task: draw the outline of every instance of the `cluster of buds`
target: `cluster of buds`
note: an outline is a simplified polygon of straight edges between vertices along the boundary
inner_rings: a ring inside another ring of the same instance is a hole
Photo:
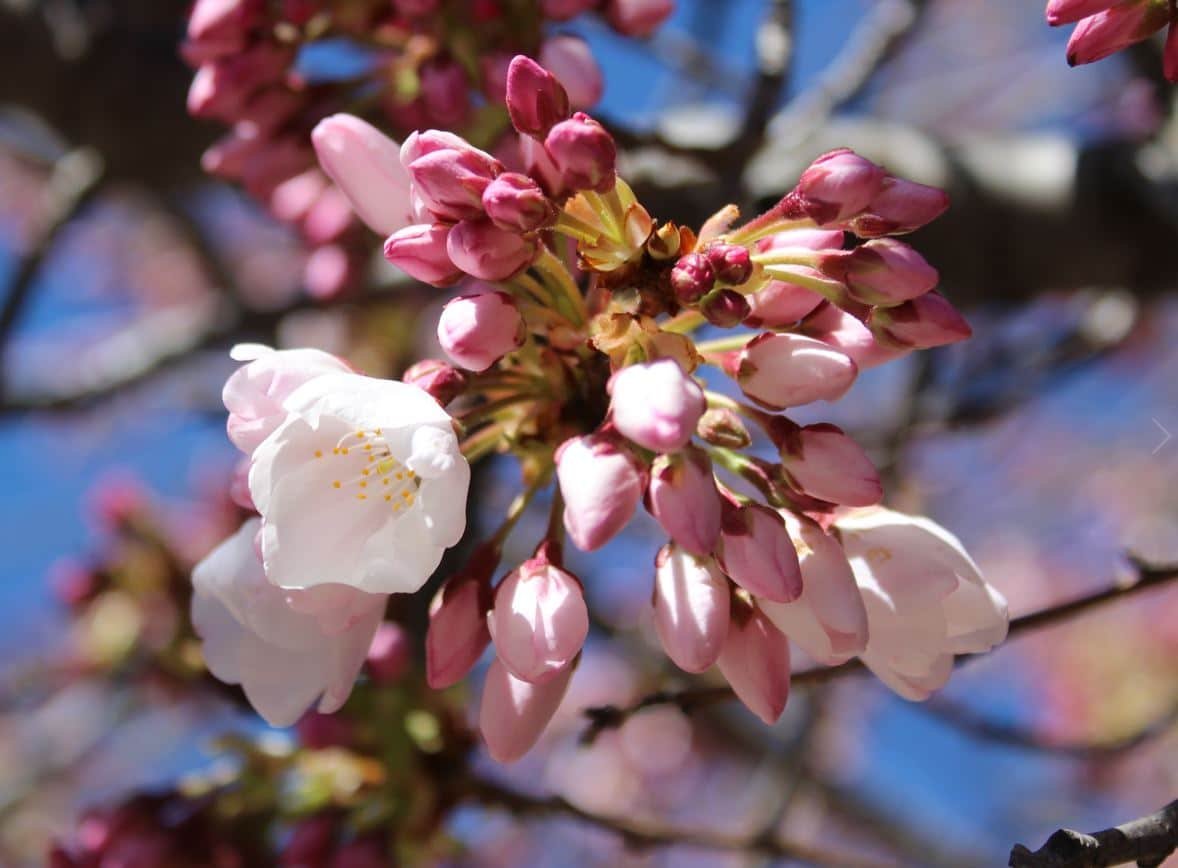
[[[196,70],[187,101],[191,115],[226,124],[231,130],[205,153],[202,163],[208,173],[240,183],[279,220],[296,227],[313,250],[305,267],[305,288],[315,296],[332,296],[350,286],[361,271],[368,244],[340,190],[316,166],[307,134],[335,106],[360,99],[373,104],[380,121],[404,132],[431,127],[458,129],[487,122],[476,109],[481,105],[504,106],[508,66],[515,49],[523,48],[571,84],[568,96],[573,107],[589,107],[601,97],[603,78],[586,42],[567,33],[544,36],[544,21],[564,21],[584,11],[597,10],[620,34],[646,37],[673,11],[673,0],[611,0],[607,2],[537,2],[507,5],[494,0],[470,4],[444,0],[296,0],[270,4],[259,0],[197,0],[191,11],[182,55]],[[358,77],[309,76],[300,69],[303,48],[327,38],[351,40],[360,56],[374,45],[380,50]],[[387,236],[394,230],[373,226]]]
[[[1047,21],[1052,27],[1076,23],[1067,47],[1067,61],[1072,66],[1098,61],[1152,36],[1164,28],[1168,28],[1163,59],[1165,77],[1172,82],[1178,82],[1178,30],[1173,25],[1178,18],[1178,11],[1170,0],[1049,0],[1046,9]]]
[[[227,667],[217,649],[227,636],[284,649],[286,665],[271,654],[268,672],[292,707],[322,693],[321,710],[336,707],[355,672],[348,629],[372,634],[365,595],[415,591],[462,534],[467,461],[509,452],[521,462],[524,486],[503,523],[442,586],[433,602],[426,643],[427,679],[439,689],[461,680],[494,645],[478,720],[492,757],[513,760],[534,745],[561,701],[589,630],[583,583],[563,564],[564,539],[587,553],[609,544],[644,505],[668,535],[654,568],[652,620],[669,658],[689,673],[716,666],[748,707],[767,722],[780,716],[789,690],[791,645],[823,665],[859,657],[900,695],[921,700],[946,682],[956,654],[986,651],[1006,635],[1007,608],[953,536],[930,521],[885,510],[879,476],[865,450],[834,424],[799,425],[781,411],[845,395],[861,368],[969,336],[969,326],[935,287],[937,274],[914,249],[891,237],[918,229],[946,209],[944,193],[897,177],[846,149],[820,156],[777,206],[741,226],[730,206],[697,231],[652,219],[614,169],[614,144],[602,126],[570,109],[564,88],[534,61],[520,56],[508,67],[506,104],[523,144],[523,171],[515,173],[455,135],[431,131],[412,134],[401,148],[356,118],[325,120],[314,137],[322,162],[363,217],[411,214],[416,222],[391,234],[385,254],[415,276],[443,286],[468,275],[489,282],[451,301],[440,316],[439,339],[451,362],[421,362],[398,383],[353,374],[340,360],[305,350],[260,353],[225,387],[232,439],[249,455],[248,490],[259,516],[197,570],[197,620],[214,673],[249,686],[249,673]],[[534,497],[556,478],[549,522],[529,561],[500,570],[505,541]],[[323,673],[301,651],[336,647],[342,649]],[[703,365],[731,378],[733,389],[704,388]],[[298,658],[302,686],[274,677]],[[719,337],[698,337],[696,330],[719,327]],[[216,619],[199,608],[215,597]]]

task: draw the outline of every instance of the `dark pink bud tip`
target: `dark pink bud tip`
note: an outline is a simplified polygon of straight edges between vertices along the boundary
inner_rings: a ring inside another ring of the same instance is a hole
[[[697,301],[713,289],[715,282],[715,273],[712,265],[706,256],[695,252],[681,257],[671,271],[670,278],[671,287],[680,301],[689,304]]]

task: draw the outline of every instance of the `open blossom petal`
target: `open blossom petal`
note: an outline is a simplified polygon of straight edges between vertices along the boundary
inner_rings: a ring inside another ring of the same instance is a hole
[[[956,537],[926,518],[912,517],[881,508],[857,510],[839,519],[837,525],[865,602],[869,624],[869,641],[862,659],[867,666],[895,691],[909,699],[922,700],[945,684],[951,672],[955,653],[984,653],[1005,638],[1009,617],[1005,600],[997,590],[988,585]]]
[[[342,589],[333,598],[297,599],[308,592],[287,592],[269,583],[253,546],[260,522],[254,518],[205,558],[193,571],[194,594],[192,608],[193,625],[203,640],[204,656],[212,674],[226,683],[240,684],[254,707],[273,726],[291,726],[317,697],[320,711],[336,711],[347,698],[384,611],[387,596]],[[324,622],[333,622],[344,599],[348,613],[342,629],[324,630]]]
[[[810,519],[783,512],[786,527],[797,549],[802,578],[802,595],[796,600],[787,604],[758,599],[760,610],[788,637],[819,663],[826,665],[837,665],[865,651],[868,637],[867,613],[847,557],[838,541]]]
[[[350,372],[350,367],[336,356],[314,349],[296,349],[276,351],[261,345],[237,345],[232,356],[249,362],[228,378],[222,393],[223,402],[229,411],[227,429],[230,440],[245,453],[250,453],[287,417],[281,403],[297,388],[309,380],[325,373]]]
[[[288,419],[255,450],[249,481],[254,502],[263,518],[262,548],[268,576],[283,588],[308,588],[330,581],[372,592],[411,592],[417,590],[436,568],[444,550],[457,542],[465,528],[465,505],[470,476],[469,466],[459,451],[448,414],[424,391],[408,384],[349,374],[319,376],[291,394],[285,403]]]

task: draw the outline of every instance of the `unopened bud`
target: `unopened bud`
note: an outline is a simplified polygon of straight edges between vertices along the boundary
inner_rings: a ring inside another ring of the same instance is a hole
[[[706,411],[697,425],[697,434],[709,444],[732,449],[743,449],[751,443],[751,437],[744,423],[734,411],[726,408],[714,408]]]
[[[646,244],[646,251],[654,260],[665,261],[677,257],[681,248],[681,235],[678,227],[673,223],[664,223],[654,230]]]
[[[596,121],[584,113],[578,112],[572,117],[553,126],[544,140],[544,146],[558,171],[566,188],[580,190],[592,190],[603,193],[613,189],[615,182],[616,146],[612,136]]]
[[[493,180],[485,189],[482,196],[482,205],[491,221],[500,228],[521,233],[533,231],[550,225],[556,218],[558,209],[534,180],[526,175],[515,173],[505,173]]]
[[[708,247],[704,252],[713,268],[717,280],[734,286],[740,285],[746,282],[752,274],[753,266],[748,249],[742,246],[722,243],[718,243]]]
[[[519,54],[512,60],[508,69],[506,91],[506,102],[513,126],[521,133],[536,138],[544,138],[554,125],[568,117],[570,109],[568,95],[556,77],[531,58]]]
[[[441,359],[427,359],[418,362],[405,371],[402,377],[403,382],[416,386],[427,392],[443,407],[464,391],[468,382],[468,375]]]
[[[698,253],[690,253],[680,258],[670,273],[670,285],[676,296],[681,302],[689,304],[695,303],[713,289],[715,282],[714,269],[706,256]]]
[[[750,313],[751,309],[748,301],[745,296],[733,289],[726,288],[716,290],[704,297],[699,304],[699,310],[707,319],[712,324],[722,328],[732,328],[740,324]]]
[[[963,317],[945,297],[934,291],[930,292],[895,307],[874,309],[867,323],[878,341],[886,346],[914,349],[923,349],[952,343],[967,339],[973,331]]]

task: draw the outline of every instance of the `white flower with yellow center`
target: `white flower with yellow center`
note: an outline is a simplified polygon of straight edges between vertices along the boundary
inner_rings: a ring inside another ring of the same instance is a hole
[[[464,532],[470,469],[459,448],[450,417],[427,392],[409,384],[348,373],[320,375],[297,388],[282,403],[287,418],[256,448],[248,476],[252,500],[263,518],[262,551],[267,577],[282,588],[307,588],[326,583],[344,584],[372,593],[415,592],[436,568],[445,549],[457,543]]]

